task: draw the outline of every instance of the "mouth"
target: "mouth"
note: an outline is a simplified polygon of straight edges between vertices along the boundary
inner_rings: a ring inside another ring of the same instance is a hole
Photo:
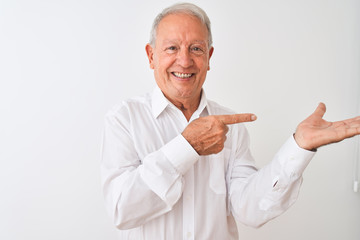
[[[177,78],[184,79],[188,79],[195,75],[194,73],[185,73],[175,72],[171,72],[171,74]]]

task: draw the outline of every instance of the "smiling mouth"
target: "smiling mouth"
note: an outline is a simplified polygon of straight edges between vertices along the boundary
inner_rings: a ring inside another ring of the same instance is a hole
[[[192,76],[196,74],[190,73],[183,73],[175,72],[171,72],[172,75],[178,78],[185,79],[192,77]]]

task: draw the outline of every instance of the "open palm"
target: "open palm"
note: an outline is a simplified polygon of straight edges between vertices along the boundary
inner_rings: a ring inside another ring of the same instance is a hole
[[[335,122],[330,122],[323,119],[323,117],[326,111],[326,107],[324,103],[320,103],[316,109],[313,114],[312,114],[298,125],[296,132],[294,136],[296,141],[299,146],[303,148],[308,150],[312,150],[316,149],[321,146],[341,141],[354,136],[360,134],[360,116],[353,118]]]

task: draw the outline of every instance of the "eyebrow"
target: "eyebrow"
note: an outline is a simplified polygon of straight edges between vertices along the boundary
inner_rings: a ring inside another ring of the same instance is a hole
[[[192,44],[206,44],[206,41],[200,40],[196,40],[192,42],[190,43]],[[175,40],[165,40],[162,42],[166,44],[169,43],[175,43],[179,41],[177,40],[173,39]]]
[[[206,41],[200,40],[195,40],[195,43],[199,43],[203,44],[207,42]]]

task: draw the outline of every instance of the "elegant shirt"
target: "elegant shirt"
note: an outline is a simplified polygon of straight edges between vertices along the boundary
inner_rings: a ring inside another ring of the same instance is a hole
[[[182,112],[166,99],[158,87],[151,93],[124,101],[109,111],[105,118],[105,125],[102,152],[101,170],[103,193],[107,209],[119,231],[120,239],[152,240],[171,239],[238,239],[237,221],[249,226],[258,227],[281,214],[296,201],[302,180],[302,173],[315,153],[299,148],[292,136],[288,139],[268,165],[258,170],[249,149],[249,137],[244,124],[229,125],[225,147],[220,153],[200,157],[181,134],[188,124],[195,119],[210,115],[233,114],[233,112],[207,99],[203,90],[199,106],[188,122]]]

